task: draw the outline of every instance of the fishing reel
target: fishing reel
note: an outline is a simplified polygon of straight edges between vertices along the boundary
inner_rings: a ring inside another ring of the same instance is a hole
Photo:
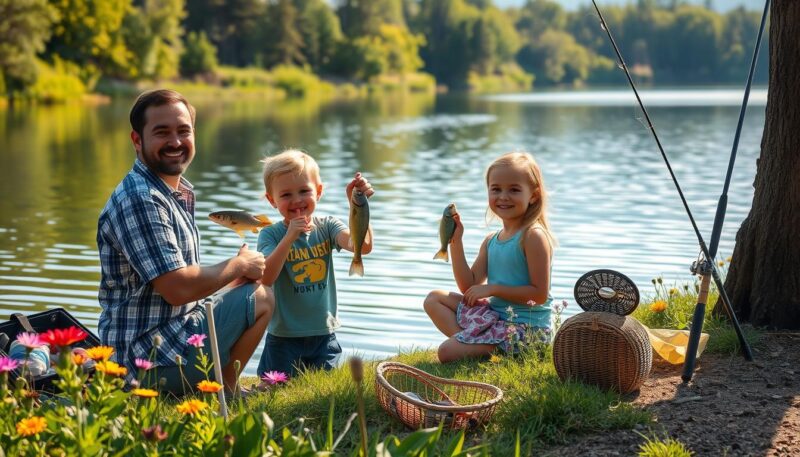
[[[693,275],[702,276],[710,275],[713,270],[713,264],[709,260],[705,258],[702,252],[698,255],[697,260],[693,261],[690,267],[690,271]]]

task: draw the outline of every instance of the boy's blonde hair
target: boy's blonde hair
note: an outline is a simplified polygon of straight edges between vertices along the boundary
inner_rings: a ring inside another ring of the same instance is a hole
[[[298,175],[307,171],[317,184],[321,184],[319,167],[316,161],[309,155],[302,151],[295,149],[288,149],[276,155],[264,158],[261,162],[263,163],[263,177],[266,193],[270,194],[270,187],[275,178],[281,175],[289,173]]]
[[[545,188],[541,169],[531,154],[526,152],[512,152],[503,155],[492,162],[488,168],[486,174],[486,181],[488,187],[490,173],[497,168],[507,166],[513,167],[521,171],[525,172],[528,178],[528,183],[534,193],[538,193],[539,197],[537,201],[529,205],[523,218],[522,229],[526,230],[534,225],[538,225],[542,228],[552,248],[556,246],[556,240],[552,232],[547,214],[548,202],[548,196]],[[486,212],[495,216],[490,209]],[[520,241],[524,240],[524,236]]]

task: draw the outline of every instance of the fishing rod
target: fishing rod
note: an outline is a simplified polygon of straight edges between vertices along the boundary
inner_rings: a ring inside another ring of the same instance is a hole
[[[691,359],[691,365],[685,363],[682,378],[685,383],[689,381],[693,372],[697,345],[701,333],[710,281],[713,277],[726,311],[736,332],[745,360],[752,361],[752,355],[750,347],[744,336],[713,260],[712,256],[700,232],[684,194],[646,109],[619,49],[601,12],[595,0],[591,0],[601,22],[601,27],[606,33],[613,48],[619,63],[619,67],[623,70],[630,86],[633,91],[638,104],[644,115],[648,128],[652,134],[691,223],[705,259],[692,264],[692,273],[701,275],[701,283],[696,306],[691,325],[689,344],[687,348],[686,363]],[[696,344],[691,345],[694,339]],[[727,182],[725,188],[727,190]]]
[[[765,0],[765,3],[751,61],[736,130],[725,180],[716,211],[709,248],[710,259],[715,258],[725,217],[727,205],[727,196],[738,149],[738,146],[747,106],[762,39],[771,0]],[[692,377],[702,326],[703,315],[705,310],[696,308],[687,348],[687,352],[682,375],[682,380],[687,383]],[[749,346],[743,346],[744,355],[746,360],[751,361],[752,357]],[[735,318],[731,305],[724,308],[733,322]],[[717,284],[718,288],[725,297],[724,301],[729,299],[724,288]],[[698,325],[693,324],[698,313],[702,313]]]

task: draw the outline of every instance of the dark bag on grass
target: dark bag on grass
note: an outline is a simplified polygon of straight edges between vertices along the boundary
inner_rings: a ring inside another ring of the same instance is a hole
[[[74,344],[73,347],[89,348],[100,345],[100,339],[62,307],[26,316],[20,313],[15,313],[10,316],[10,320],[0,323],[0,356],[8,355],[11,344],[17,337],[19,333],[27,332],[42,333],[48,330],[65,329],[72,326],[78,327],[88,334],[87,338],[80,342]],[[54,372],[50,371],[44,375],[31,377],[32,388],[38,391],[54,392],[56,387],[52,383],[59,377]],[[10,373],[10,381],[12,384],[21,373],[20,367]]]

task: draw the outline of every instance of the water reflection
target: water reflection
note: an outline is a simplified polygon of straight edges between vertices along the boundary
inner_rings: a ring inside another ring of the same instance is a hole
[[[313,101],[277,103],[258,100],[220,103],[208,101],[198,102],[197,156],[187,176],[197,186],[203,262],[209,264],[233,255],[240,244],[239,236],[206,220],[207,213],[221,209],[242,209],[279,217],[264,199],[259,160],[286,147],[301,147],[319,160],[326,189],[317,211],[347,219],[344,186],[356,170],[365,172],[378,190],[371,204],[377,247],[365,260],[366,278],[348,278],[349,254],[338,253],[336,262],[343,327],[338,334],[347,350],[379,357],[413,345],[428,346],[442,340],[421,309],[422,297],[433,288],[454,289],[450,264],[431,260],[437,249],[437,224],[443,207],[455,201],[465,220],[467,256],[473,258],[484,235],[495,227],[486,223],[484,169],[495,156],[518,148],[533,152],[542,165],[552,198],[553,226],[561,244],[554,262],[553,295],[570,299],[575,279],[592,268],[615,268],[630,276],[647,294],[652,276],[665,275],[668,282],[690,280],[686,269],[699,250],[684,211],[652,139],[633,103],[615,101],[630,94],[622,92],[577,103],[581,96],[567,94],[532,103],[529,95],[479,98],[414,96],[377,98],[323,105]],[[75,106],[35,107],[18,112],[0,111],[0,220],[0,315],[63,306],[93,326],[99,313],[96,298],[99,269],[95,247],[96,222],[100,209],[133,161],[127,117],[131,99],[97,107]],[[711,94],[707,91],[688,94],[707,101],[696,106],[653,106],[650,113],[704,235],[709,233],[738,114],[737,93]],[[748,210],[764,117],[762,105],[750,109],[741,141],[720,253],[731,253],[735,231]]]

